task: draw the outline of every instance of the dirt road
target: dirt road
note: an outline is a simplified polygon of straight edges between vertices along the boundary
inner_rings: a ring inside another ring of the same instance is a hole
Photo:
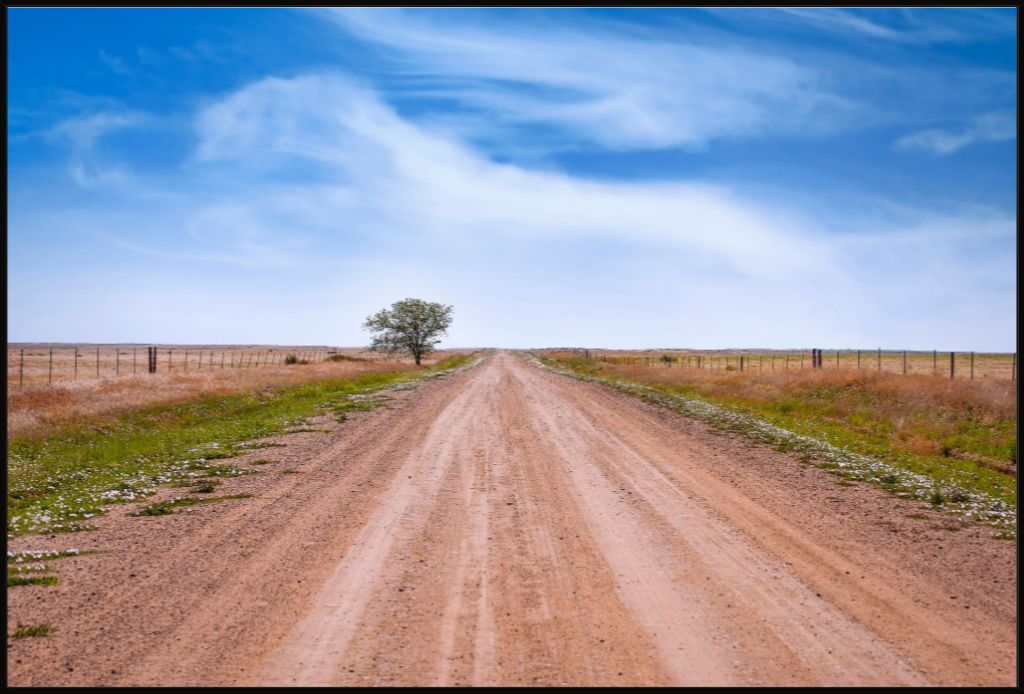
[[[11,549],[80,547],[101,553],[59,560],[60,585],[10,589],[8,634],[17,622],[52,624],[54,635],[9,641],[10,684],[651,684],[1014,684],[1016,677],[1016,546],[979,527],[956,529],[942,515],[864,485],[845,486],[822,470],[601,387],[549,373],[503,352],[467,372],[396,394],[391,407],[355,415],[340,426],[324,417],[317,431],[277,437],[286,447],[260,449],[245,460],[270,459],[260,474],[231,480],[224,493],[250,492],[253,498],[195,507],[171,516],[136,519],[120,509],[103,518],[98,532],[16,540]]]

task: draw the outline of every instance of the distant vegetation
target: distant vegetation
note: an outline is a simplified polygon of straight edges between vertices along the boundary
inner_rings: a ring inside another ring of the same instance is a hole
[[[1016,492],[1016,384],[1007,379],[964,380],[928,375],[913,376],[866,370],[723,371],[623,363],[607,363],[563,353],[551,360],[580,374],[611,377],[650,385],[663,391],[694,397],[758,417],[786,429],[823,440],[852,451],[874,456],[937,479],[955,475],[977,489],[1015,504]]]
[[[413,357],[417,366],[421,364],[421,359],[433,352],[435,346],[445,334],[452,321],[452,306],[409,298],[394,303],[390,309],[384,309],[367,318],[363,327],[373,333],[370,351],[382,351],[390,354],[399,353],[406,353]]]
[[[214,462],[238,455],[240,450],[258,447],[243,443],[255,438],[286,432],[287,428],[314,414],[333,411],[338,414],[371,406],[362,395],[382,388],[421,378],[470,362],[470,355],[456,355],[438,362],[430,372],[411,371],[397,363],[391,369],[278,387],[263,386],[244,392],[203,397],[179,404],[142,407],[117,416],[85,421],[74,419],[44,433],[11,437],[8,444],[7,513],[9,535],[87,529],[89,519],[101,513],[108,504],[141,500],[153,493],[158,485],[196,483],[198,474],[208,479],[253,472]],[[221,498],[209,497],[201,504]]]

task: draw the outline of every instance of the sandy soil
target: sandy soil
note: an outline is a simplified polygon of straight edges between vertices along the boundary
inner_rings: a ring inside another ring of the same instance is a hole
[[[286,447],[255,450],[240,463],[269,458],[259,474],[225,481],[217,494],[249,492],[255,497],[194,507],[170,516],[137,519],[118,506],[90,533],[16,539],[11,549],[98,549],[100,553],[55,561],[59,585],[10,588],[8,625],[49,623],[53,636],[8,640],[9,683],[21,685],[498,684],[779,684],[1013,684],[1016,679],[1016,546],[979,527],[958,528],[938,513],[864,485],[845,486],[822,470],[616,392],[537,369],[501,352],[470,371],[394,394],[390,407],[354,414],[341,426],[325,418],[313,425],[324,430],[277,437]]]

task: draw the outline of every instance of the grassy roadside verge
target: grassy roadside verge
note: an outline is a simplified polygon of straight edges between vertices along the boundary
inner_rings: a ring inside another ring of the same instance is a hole
[[[134,501],[152,494],[158,484],[181,484],[195,478],[196,472],[214,476],[245,474],[239,469],[212,462],[236,455],[248,440],[281,433],[312,415],[332,410],[341,417],[348,410],[365,408],[365,394],[385,388],[413,388],[416,381],[439,377],[475,363],[473,355],[455,355],[422,372],[390,371],[354,377],[205,398],[169,406],[151,406],[130,412],[106,424],[76,423],[59,432],[39,437],[27,436],[10,439],[7,449],[8,478],[7,527],[8,537],[29,533],[54,533],[88,529],[87,520],[101,513],[108,504]]]
[[[1015,538],[1016,514],[1016,479],[969,460],[915,454],[895,447],[884,437],[858,429],[858,420],[841,421],[823,416],[813,402],[803,403],[790,398],[780,401],[716,397],[693,385],[668,384],[628,378],[593,361],[571,357],[539,356],[536,363],[552,370],[609,386],[709,423],[717,428],[734,432],[784,451],[795,452],[803,462],[827,469],[846,479],[868,482],[904,498],[919,499],[965,519],[980,521],[998,528],[1002,537]]]

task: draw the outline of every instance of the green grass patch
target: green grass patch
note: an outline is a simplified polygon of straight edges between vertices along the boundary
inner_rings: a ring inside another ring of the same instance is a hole
[[[219,486],[219,482],[215,480],[208,480],[206,481],[201,481],[191,487],[191,491],[195,493],[200,493],[202,494],[211,493],[216,490],[217,486]]]
[[[58,577],[54,575],[28,576],[17,574],[13,574],[8,570],[7,579],[7,586],[10,587],[28,585],[56,585],[59,581]]]
[[[932,455],[911,452],[892,437],[883,422],[878,421],[870,427],[864,427],[865,416],[847,418],[840,412],[828,405],[830,398],[821,391],[815,392],[804,402],[789,399],[778,402],[763,402],[711,395],[701,388],[659,384],[649,384],[663,391],[700,399],[757,417],[785,429],[825,441],[835,446],[865,455],[877,457],[896,466],[930,477],[938,483],[951,482],[1003,500],[1012,505],[1016,504],[1016,478],[999,472],[977,462],[944,456],[940,453]],[[1000,436],[1007,436],[1015,444],[1015,432],[1003,432]],[[779,448],[784,451],[788,444],[782,443]]]
[[[54,632],[51,626],[44,624],[31,626],[19,624],[16,629],[11,638],[15,639],[31,637],[44,637]]]
[[[715,392],[716,382],[679,385],[619,377],[615,370],[585,359],[544,357],[540,362],[556,369],[567,370],[578,377],[603,383],[702,419],[720,430],[732,431],[763,442],[782,452],[794,452],[803,464],[812,464],[829,470],[845,479],[864,480],[904,498],[920,499],[937,508],[985,520],[999,527],[1015,523],[1016,479],[974,461],[948,457],[940,454],[913,453],[892,435],[892,427],[882,415],[872,410],[871,399],[885,397],[885,393],[848,393],[841,384],[825,384],[807,389],[800,397],[786,392],[775,398],[738,396]],[[1015,431],[1010,433],[988,414],[988,435],[1003,439],[999,446],[1016,445]],[[982,426],[967,413],[958,413],[964,430]],[[943,406],[935,405],[935,418],[952,416]],[[897,409],[888,401],[883,409],[887,414]],[[853,398],[863,399],[856,408],[849,405]]]
[[[460,354],[444,360],[431,369],[374,373],[346,379],[334,379],[274,389],[264,388],[245,393],[201,398],[187,403],[140,408],[109,422],[73,421],[57,434],[18,436],[8,442],[8,536],[44,532],[49,533],[87,529],[84,521],[103,512],[108,504],[138,501],[155,492],[156,486],[184,481],[193,473],[216,476],[234,476],[248,471],[228,466],[214,466],[208,461],[232,457],[246,450],[281,445],[243,442],[280,434],[305,417],[321,414],[350,401],[348,395],[360,395],[395,385],[433,376],[442,371],[466,365],[473,357]]]
[[[195,505],[213,503],[228,500],[251,498],[252,494],[237,494],[217,497],[182,497],[159,502],[146,506],[131,514],[134,516],[156,516],[172,514],[177,508],[186,507]]]

